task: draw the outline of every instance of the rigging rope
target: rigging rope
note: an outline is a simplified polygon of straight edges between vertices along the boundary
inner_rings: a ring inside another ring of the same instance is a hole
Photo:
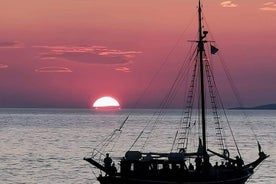
[[[241,157],[242,159],[241,154],[238,147],[237,142],[234,135],[233,131],[230,125],[230,122],[227,115],[225,108],[223,104],[222,99],[219,93],[217,92],[218,98],[222,108],[224,115],[226,119],[226,121],[228,125],[230,132],[234,142],[235,146],[240,157],[240,159]],[[218,89],[219,88],[215,87],[217,91],[218,91]],[[215,84],[214,84],[215,86],[217,85]],[[214,77],[213,75],[212,77]]]
[[[197,81],[196,79],[198,75],[197,72],[198,72],[197,68],[198,64],[197,59],[190,59],[194,61],[195,61],[193,69],[192,78],[189,91],[187,95],[187,102],[185,114],[181,120],[180,123],[180,128],[178,129],[183,129],[185,130],[179,133],[185,136],[183,137],[180,136],[178,139],[178,145],[177,149],[179,150],[183,148],[186,149],[188,144],[188,138],[191,128],[191,118],[193,110],[193,106],[196,88]],[[193,58],[196,58],[197,56],[195,53],[191,55],[195,55]],[[183,142],[180,141],[183,139]],[[196,48],[195,51],[196,53]]]
[[[236,87],[230,74],[230,72],[224,60],[223,59],[221,54],[219,54],[220,59],[224,70],[230,83],[230,85],[238,102],[238,105],[241,107],[243,115],[246,119],[247,124],[251,125],[249,120],[248,117],[248,116],[243,109],[244,109],[244,106],[238,91],[237,87]],[[250,128],[256,140],[257,142],[258,140],[258,139],[257,135],[254,130],[252,126],[250,126]]]
[[[236,99],[239,106],[240,108],[241,106],[241,111],[243,115],[244,118],[245,116],[245,121],[249,126],[252,133],[256,141],[258,142],[258,138],[257,135],[254,130],[252,126],[250,121],[249,120],[248,116],[243,109],[244,109],[244,106],[240,96],[237,88],[231,76],[230,71],[223,57],[221,52],[219,52],[215,54],[219,56],[218,57],[223,69],[229,83],[233,93]],[[205,23],[209,31],[209,34],[212,40],[215,40],[213,35],[212,35],[210,27],[207,22],[205,18],[205,15],[203,14],[204,19],[204,23]],[[223,108],[224,114],[226,114],[224,106]],[[227,120],[228,126],[230,126],[229,120]],[[232,135],[232,131],[231,129],[231,133]],[[222,102],[221,98],[220,101]],[[236,145],[236,142],[235,143]],[[240,156],[240,153],[239,154]]]
[[[152,85],[153,83],[157,78],[159,74],[162,70],[167,64],[169,60],[169,58],[173,53],[179,44],[182,39],[182,38],[194,20],[196,16],[194,15],[187,26],[181,34],[172,48],[167,55],[159,68],[155,73],[147,86],[143,92],[139,97],[136,102],[135,101],[134,107],[137,107],[141,100],[146,94]],[[122,129],[127,121],[128,118],[121,124],[121,125],[119,129],[120,130]],[[136,140],[135,140],[132,146],[133,147],[136,142],[137,142],[139,138]],[[132,113],[132,110],[128,115],[127,117],[129,117]],[[141,132],[138,136],[140,137]],[[146,128],[148,126],[147,124]]]
[[[215,91],[217,91],[214,76],[213,78],[213,73],[211,69],[210,70],[210,65],[208,60],[206,60],[205,63],[205,70],[207,77],[209,92],[210,97],[211,105],[212,108],[215,121],[216,129],[217,132],[216,135],[220,144],[221,148],[221,150],[225,150],[225,145],[226,147],[225,141],[223,137],[225,137],[222,130],[223,130],[222,126],[220,124],[220,119],[218,111],[218,107],[217,100],[216,96],[220,94],[215,93]],[[207,58],[206,54],[205,57]]]
[[[164,117],[161,116],[165,114],[164,113],[163,109],[165,109],[174,99],[176,95],[181,83],[185,77],[187,72],[190,72],[187,70],[183,70],[186,68],[190,68],[189,65],[193,64],[192,63],[190,58],[195,54],[193,53],[189,58],[188,54],[186,57],[184,60],[184,61],[178,72],[177,76],[172,85],[168,93],[160,105],[160,110],[152,128],[150,132],[152,132],[156,126],[159,121]],[[144,147],[150,138],[150,135],[153,135],[151,134],[149,134],[143,147]],[[190,52],[193,48],[193,47],[192,45],[190,48]],[[186,66],[187,64],[188,66]]]
[[[187,62],[187,60],[190,61],[193,54],[190,57],[188,54],[182,63],[182,65],[179,70],[176,78],[171,86],[169,91],[159,106],[159,111],[155,113],[153,117],[156,116],[158,116],[153,124],[148,136],[147,137],[142,148],[143,149],[150,138],[150,136],[155,128],[156,128],[157,124],[162,118],[162,117],[164,114],[164,109],[172,102],[176,95],[179,87],[181,86],[180,84],[185,78],[185,76],[188,71],[189,70],[185,70],[186,68],[190,68],[189,65],[191,65],[191,62]],[[152,118],[145,127],[138,137],[134,142],[131,148],[132,148],[142,135],[150,124],[153,119],[154,118]],[[191,45],[191,46],[188,53],[190,53],[193,48],[193,45]],[[182,71],[186,71],[186,73],[184,72]]]

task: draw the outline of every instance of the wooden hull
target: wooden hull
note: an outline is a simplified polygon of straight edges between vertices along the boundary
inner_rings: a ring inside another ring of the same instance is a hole
[[[211,176],[204,176],[200,177],[200,174],[196,176],[195,177],[195,178],[145,178],[135,178],[116,176],[101,176],[97,178],[100,183],[101,184],[244,184],[253,173],[245,172],[244,173],[238,176],[228,176],[213,178],[215,176],[209,175]]]
[[[134,179],[122,179],[116,178],[118,179],[112,178],[99,178],[98,181],[102,184],[245,184],[246,180],[247,182],[248,177],[246,178],[237,178],[232,180],[228,180],[210,181],[166,181],[152,180]]]
[[[170,168],[172,169],[164,168],[158,171],[157,167],[151,167],[151,170],[149,170],[149,163],[153,164],[153,166],[157,164],[161,164],[164,162],[160,161],[152,160],[148,162],[138,161],[131,161],[121,160],[121,171],[123,168],[123,171],[118,173],[109,171],[92,159],[90,158],[86,158],[84,159],[101,170],[107,172],[105,176],[100,175],[97,179],[101,184],[244,184],[253,174],[256,167],[264,160],[270,156],[260,151],[258,159],[251,163],[241,167],[233,166],[228,167],[222,166],[212,166],[205,168],[204,167],[199,170],[193,170],[185,169],[182,167]],[[135,166],[141,166],[135,168],[138,170],[133,170],[128,167],[132,164],[139,164]],[[174,163],[174,164],[178,163],[181,167],[182,165],[183,161]],[[167,164],[171,162],[166,161]],[[148,166],[146,167],[140,167],[142,166]]]

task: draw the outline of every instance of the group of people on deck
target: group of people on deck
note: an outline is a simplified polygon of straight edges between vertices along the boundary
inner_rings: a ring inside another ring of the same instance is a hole
[[[225,163],[222,161],[220,166],[217,161],[213,167],[209,160],[209,156],[204,163],[203,159],[201,157],[197,157],[195,158],[196,170],[198,171],[206,169],[212,168],[212,167],[216,169],[223,168],[241,168],[244,164],[243,160],[238,156],[236,156],[236,160],[234,160],[230,161],[230,160]],[[189,170],[194,170],[194,166],[190,163],[189,168]]]
[[[195,168],[194,165],[191,163],[190,162],[188,168],[185,163],[184,161],[183,164],[183,169],[187,171],[189,170],[190,171],[195,172],[207,170],[211,168],[217,169],[228,168],[241,168],[243,164],[244,164],[242,159],[241,158],[237,156],[235,161],[228,161],[225,163],[222,161],[220,165],[219,165],[217,161],[214,166],[209,162],[209,158],[207,158],[204,162],[204,159],[203,158],[198,156],[198,157],[195,158]],[[116,170],[115,164],[112,160],[108,153],[107,153],[105,158],[104,159],[104,166],[106,170],[107,175],[115,175],[117,172],[117,168]],[[168,164],[164,163],[161,165],[163,165],[162,170],[167,170],[167,171],[172,169],[175,170],[181,170],[181,166],[179,167],[175,164],[172,165],[172,168],[169,167]],[[156,169],[157,171],[157,166],[153,166],[149,165],[151,167],[148,167],[149,170]],[[133,171],[139,172],[140,168],[139,169],[137,168],[139,170],[133,169]]]
[[[115,166],[115,163],[114,163],[109,155],[109,153],[106,153],[106,156],[104,160],[104,167],[105,167],[108,174],[113,175],[117,173],[117,170]]]

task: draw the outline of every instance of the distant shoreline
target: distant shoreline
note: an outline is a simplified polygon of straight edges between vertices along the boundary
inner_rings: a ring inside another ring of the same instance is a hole
[[[265,104],[267,105],[263,105],[252,107],[239,107],[231,108],[229,109],[236,110],[276,110],[276,104]]]

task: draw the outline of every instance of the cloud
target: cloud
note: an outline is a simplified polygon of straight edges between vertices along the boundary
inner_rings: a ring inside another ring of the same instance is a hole
[[[262,8],[260,8],[261,10],[266,11],[276,11],[276,3],[274,2],[267,2],[265,3],[264,3]]]
[[[132,60],[136,55],[142,53],[138,51],[126,51],[114,49],[110,49],[106,47],[102,46],[35,46],[35,48],[41,49],[47,51],[41,53],[40,58],[46,60],[63,59],[65,60],[79,62],[91,64],[110,64],[108,65],[125,64],[131,62]]]
[[[21,42],[15,41],[0,41],[0,49],[11,48],[23,48],[23,44]]]
[[[235,4],[231,1],[223,1],[225,2],[221,2],[221,6],[225,8],[234,8],[238,6],[238,4]]]
[[[0,64],[0,69],[4,69],[8,68],[8,65],[4,64]]]
[[[126,72],[126,73],[131,72],[129,68],[127,67],[119,67],[114,69],[117,71]]]
[[[70,68],[64,67],[53,66],[49,66],[47,67],[43,67],[36,69],[35,68],[35,72],[42,73],[69,73],[73,71],[69,69]]]

